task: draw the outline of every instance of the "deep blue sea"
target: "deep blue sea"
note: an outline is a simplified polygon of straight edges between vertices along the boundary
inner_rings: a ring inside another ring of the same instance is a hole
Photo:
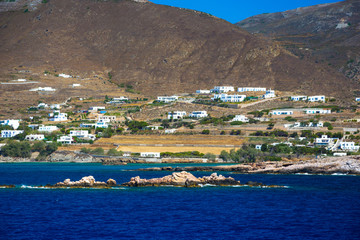
[[[108,190],[90,189],[37,189],[30,186],[54,184],[67,178],[78,180],[84,176],[93,175],[97,181],[105,181],[109,178],[113,178],[119,183],[129,181],[131,177],[139,175],[143,178],[159,177],[170,174],[170,172],[140,172],[124,170],[146,167],[150,165],[103,166],[98,164],[76,164],[23,163],[19,164],[0,164],[0,184],[14,184],[19,187],[12,189],[0,189],[0,239],[360,239],[360,176],[292,175],[253,175],[224,172],[218,173],[232,177],[242,182],[255,181],[271,184],[284,185],[288,188],[275,189],[271,188],[226,187],[180,188],[171,187],[149,188],[121,188]],[[210,175],[208,172],[194,172],[196,176]]]

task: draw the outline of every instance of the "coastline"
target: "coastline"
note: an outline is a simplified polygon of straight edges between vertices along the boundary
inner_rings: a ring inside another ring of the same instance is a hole
[[[209,171],[213,172],[218,171],[222,171],[251,174],[311,174],[345,174],[360,175],[360,156],[345,156],[343,157],[330,157],[306,160],[269,161],[267,162],[245,163],[237,163],[224,165],[206,166],[197,166],[175,167],[168,166],[160,167],[141,168],[127,171],[169,171],[173,172],[184,171]],[[32,158],[16,158],[0,156],[0,163],[100,163],[104,165],[125,165],[129,163],[149,164],[149,166],[154,163],[160,163],[164,164],[169,163],[186,163],[190,164],[209,163],[211,162],[204,162],[200,160],[194,161],[191,159],[176,159],[173,161],[169,159],[166,161],[147,161],[144,159],[139,159],[119,157],[112,157],[94,156],[86,154],[80,154],[68,151],[59,151],[52,154],[44,161],[38,161]]]

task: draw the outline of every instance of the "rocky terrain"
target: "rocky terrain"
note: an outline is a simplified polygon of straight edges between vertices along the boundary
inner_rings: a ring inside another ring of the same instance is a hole
[[[308,59],[316,64],[325,63],[351,80],[360,81],[360,0],[347,0],[331,4],[323,4],[314,6],[299,8],[283,12],[264,14],[251,17],[237,23],[237,25],[251,32],[265,35],[271,38],[299,57]]]
[[[132,1],[50,0],[39,3],[33,8],[12,8],[11,11],[6,11],[8,5],[13,3],[1,2],[1,8],[6,10],[0,14],[0,54],[4,60],[0,66],[0,81],[6,81],[14,74],[20,78],[21,72],[28,71],[38,74],[47,70],[55,73],[64,72],[75,76],[88,77],[98,73],[109,78],[115,84],[125,84],[148,96],[186,92],[193,92],[198,88],[208,89],[216,85],[255,86],[262,86],[279,90],[311,94],[324,94],[332,96],[352,97],[351,91],[358,87],[350,84],[344,77],[325,64],[320,63],[315,65],[307,60],[298,57],[271,41],[251,34],[230,23],[201,12],[159,5],[144,1]],[[12,96],[7,96],[8,104],[17,104],[12,102]],[[56,88],[57,78],[52,86]]]
[[[86,176],[88,177],[84,177],[78,181],[71,181],[70,179],[66,179],[62,182],[57,183],[54,185],[46,185],[46,187],[63,188],[63,187],[78,188],[88,187],[95,188],[104,188],[113,187],[117,185],[116,181],[113,179],[108,179],[107,182],[96,181],[94,177],[92,176]]]
[[[353,174],[360,175],[360,156],[348,156],[346,157],[332,157],[302,161],[291,161],[269,162],[263,162],[247,164],[243,164],[220,166],[208,166],[186,167],[172,167],[150,168],[138,169],[136,170],[149,171],[227,171],[243,173],[264,174],[268,173],[275,174],[294,174],[298,173],[321,174],[335,174],[339,173],[344,174]]]

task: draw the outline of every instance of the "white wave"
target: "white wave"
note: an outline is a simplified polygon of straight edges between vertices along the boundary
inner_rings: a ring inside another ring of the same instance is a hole
[[[52,189],[48,187],[46,187],[40,186],[42,187],[38,186],[34,186],[26,185],[21,185],[20,188],[31,189]]]

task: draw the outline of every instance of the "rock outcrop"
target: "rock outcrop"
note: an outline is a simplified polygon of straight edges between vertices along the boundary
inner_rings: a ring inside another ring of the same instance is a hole
[[[360,175],[360,156],[347,156],[345,157],[332,157],[317,159],[298,161],[263,162],[246,164],[241,164],[221,166],[207,166],[185,167],[162,167],[137,169],[137,171],[204,171],[227,171],[243,173],[248,173],[263,174],[267,173],[288,174],[302,173],[319,174],[334,174],[338,173],[345,174],[353,174]]]
[[[168,186],[168,185],[172,186],[193,187],[197,187],[203,184],[210,184],[222,186],[240,185],[240,181],[236,181],[234,178],[230,177],[227,178],[221,175],[217,175],[217,173],[214,173],[209,176],[201,177],[203,178],[198,178],[188,172],[183,171],[181,172],[175,172],[170,175],[165,176],[161,178],[145,179],[141,179],[139,176],[131,178],[130,182],[124,183],[121,185],[125,186],[134,187],[157,186]]]
[[[53,153],[45,160],[48,162],[69,162],[86,163],[101,162],[101,160],[92,156],[88,154],[78,154],[74,152],[70,151],[57,151]]]
[[[115,180],[110,178],[111,179],[108,179],[106,183],[104,182],[99,181],[95,181],[95,178],[92,176],[85,176],[87,177],[83,177],[81,180],[77,181],[71,181],[70,179],[66,179],[62,182],[57,183],[54,185],[47,185],[47,187],[51,187],[60,188],[65,187],[82,188],[87,187],[102,188],[106,188],[116,186],[117,184]]]

